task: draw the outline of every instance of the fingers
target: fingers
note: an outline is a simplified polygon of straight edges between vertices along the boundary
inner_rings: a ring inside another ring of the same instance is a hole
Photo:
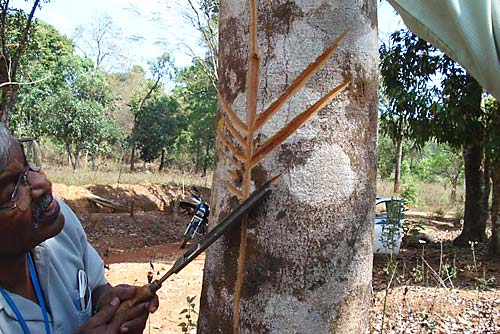
[[[137,291],[137,287],[123,284],[119,285],[118,285],[113,288],[113,295],[123,301],[133,298],[136,295]]]
[[[114,319],[113,322],[116,321],[120,323],[124,323],[120,326],[121,333],[142,333],[149,315],[149,302],[145,302],[137,305],[122,314],[121,314]]]
[[[156,293],[149,303],[149,313],[153,313],[158,309],[159,305],[159,299]]]
[[[83,333],[89,332],[95,328],[106,325],[110,322],[114,315],[120,303],[120,299],[115,297],[98,312],[85,323],[81,326],[80,331]]]

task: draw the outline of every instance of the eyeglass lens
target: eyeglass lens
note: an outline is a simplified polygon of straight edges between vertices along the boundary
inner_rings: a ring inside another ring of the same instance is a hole
[[[13,202],[16,203],[17,207],[20,211],[24,211],[30,208],[31,201],[31,197],[29,194],[30,190],[27,171],[24,173],[20,174],[18,181],[16,184],[12,199]]]

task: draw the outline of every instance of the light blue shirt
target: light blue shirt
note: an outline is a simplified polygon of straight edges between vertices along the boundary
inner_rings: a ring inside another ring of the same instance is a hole
[[[88,277],[89,286],[91,290],[103,285],[107,284],[104,274],[104,268],[102,260],[96,251],[88,242],[84,231],[77,217],[67,205],[59,201],[62,213],[65,217],[65,224],[63,230],[56,236],[43,242],[32,251],[33,258],[42,290],[45,298],[51,330],[51,334],[67,334],[74,333],[77,328],[91,317],[91,298],[84,310],[80,312],[77,303],[78,279],[77,281],[78,270],[84,269]],[[25,320],[32,334],[46,333],[41,309],[39,305],[19,295],[9,293]],[[0,333],[11,334],[23,333],[15,314],[0,293]]]

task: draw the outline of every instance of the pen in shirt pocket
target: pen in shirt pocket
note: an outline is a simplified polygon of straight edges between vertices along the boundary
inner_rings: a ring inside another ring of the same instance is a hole
[[[76,304],[78,310],[81,311],[85,310],[87,306],[90,294],[88,284],[88,278],[86,272],[83,270],[79,270],[77,276],[78,281],[77,300],[75,300],[75,306]]]

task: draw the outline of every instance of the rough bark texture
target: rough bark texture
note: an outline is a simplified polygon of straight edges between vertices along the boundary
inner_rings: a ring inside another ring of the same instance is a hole
[[[464,225],[461,234],[453,241],[454,245],[465,247],[469,246],[469,241],[475,241],[482,242],[486,240],[486,233],[487,209],[484,204],[484,190],[482,165],[484,153],[483,146],[483,128],[480,122],[482,89],[475,79],[469,76],[466,89],[468,94],[462,98],[462,103],[461,110],[465,115],[464,162],[465,192]]]
[[[352,81],[349,88],[315,116],[253,170],[252,179],[254,188],[286,169],[273,195],[249,218],[245,270],[240,302],[240,333],[364,333],[368,331],[368,319],[372,257],[373,201],[375,197],[378,54],[376,16],[376,0],[314,0],[302,1],[260,1],[258,8],[258,37],[261,60],[258,110],[262,110],[275,100],[298,74],[344,31],[351,28],[347,38],[321,71],[312,77],[311,81],[262,128],[256,139],[260,142],[271,136],[296,115],[304,110],[345,79]],[[198,333],[233,333],[234,290],[237,273],[240,232],[235,227],[207,251]],[[220,92],[244,121],[245,117],[245,92],[248,43],[248,2],[240,0],[221,1],[219,70]],[[228,164],[225,151],[218,145],[216,149],[216,167],[212,197],[213,222],[223,218],[236,206],[237,200],[223,184]]]
[[[490,242],[490,253],[500,258],[500,152],[496,151],[492,159],[492,170],[491,174],[492,182],[492,199],[491,212],[492,232],[492,236]],[[493,130],[494,128],[493,138],[496,139],[497,145],[500,138],[500,103],[497,102],[497,112],[494,121]]]
[[[468,241],[485,241],[486,237],[485,232],[485,222],[483,218],[484,214],[483,189],[483,175],[481,169],[482,155],[482,149],[480,145],[471,145],[464,148],[465,190],[465,198],[464,225],[460,236],[454,240],[454,244],[460,246],[468,246]]]
[[[493,165],[492,176],[493,183],[492,188],[493,188],[492,205],[491,212],[492,232],[492,236],[490,242],[490,253],[500,258],[500,161],[495,161]]]

